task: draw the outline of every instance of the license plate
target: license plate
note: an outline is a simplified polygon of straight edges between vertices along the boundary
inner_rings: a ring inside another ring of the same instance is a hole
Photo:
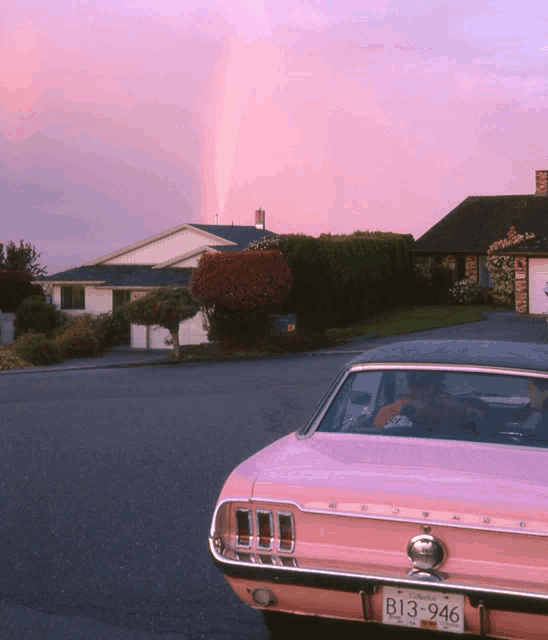
[[[464,596],[460,595],[415,589],[403,589],[392,587],[383,587],[383,623],[387,624],[424,629],[464,633]]]

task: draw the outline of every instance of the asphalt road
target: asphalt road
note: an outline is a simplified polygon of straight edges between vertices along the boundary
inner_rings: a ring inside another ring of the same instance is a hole
[[[187,640],[266,639],[261,615],[240,604],[210,560],[206,543],[213,507],[224,480],[236,464],[270,442],[298,428],[308,418],[333,377],[350,355],[338,354],[180,367],[154,366],[123,369],[100,369],[2,376],[0,390],[0,436],[2,465],[0,469],[0,637],[4,639],[163,638]]]
[[[118,369],[59,370],[0,376],[0,637],[4,640],[76,640],[104,638],[122,640],[267,640],[261,615],[245,606],[234,596],[209,558],[206,542],[213,508],[224,480],[240,461],[306,422],[341,365],[354,356],[353,352],[395,339],[381,339],[351,344],[327,354],[292,356],[262,360],[170,366],[161,365]],[[497,320],[419,334],[415,338],[470,337],[545,341],[545,324],[499,315]],[[378,637],[388,638],[386,627]]]

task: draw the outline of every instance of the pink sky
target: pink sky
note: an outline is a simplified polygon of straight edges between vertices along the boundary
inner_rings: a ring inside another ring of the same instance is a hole
[[[35,245],[49,274],[77,266],[183,222],[214,223],[254,224],[254,210],[265,208],[267,228],[280,233],[343,233],[365,228],[410,233],[417,238],[468,195],[534,193],[534,170],[548,168],[547,123],[548,15],[541,0],[468,0],[440,6],[439,0],[404,3],[394,0],[344,1],[250,0],[235,2],[195,0],[4,0],[0,12],[0,195],[3,205],[1,242],[25,240]]]

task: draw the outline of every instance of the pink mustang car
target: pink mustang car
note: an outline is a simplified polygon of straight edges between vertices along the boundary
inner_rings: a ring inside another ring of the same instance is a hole
[[[370,350],[349,363],[337,377],[307,425],[255,454],[236,468],[225,483],[213,516],[209,544],[212,557],[237,595],[250,606],[261,610],[272,637],[290,629],[297,614],[346,620],[499,638],[548,639],[548,347],[537,344],[454,340],[401,342]]]

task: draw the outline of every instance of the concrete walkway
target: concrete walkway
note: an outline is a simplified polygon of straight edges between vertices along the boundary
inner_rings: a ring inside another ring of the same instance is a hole
[[[109,352],[94,358],[84,358],[70,359],[58,364],[46,366],[39,366],[22,369],[0,371],[0,375],[5,374],[27,374],[58,371],[66,371],[82,369],[125,367],[159,364],[167,364],[169,349],[159,350],[133,349],[123,346],[112,348]]]
[[[343,345],[322,350],[314,353],[356,353],[387,344],[404,340],[452,339],[514,341],[547,344],[547,322],[545,318],[518,314],[510,311],[484,313],[485,319],[479,322],[469,323],[390,337],[358,337]],[[127,347],[115,347],[109,352],[96,358],[71,359],[55,365],[14,370],[0,371],[0,375],[5,374],[23,374],[90,369],[167,364],[169,350],[156,350],[134,349]]]

